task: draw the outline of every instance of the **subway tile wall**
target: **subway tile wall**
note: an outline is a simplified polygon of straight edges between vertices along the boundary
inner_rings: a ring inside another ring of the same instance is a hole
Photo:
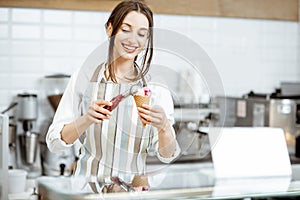
[[[92,50],[107,39],[104,27],[105,22],[109,16],[109,12],[72,11],[39,9],[0,8],[0,110],[4,109],[15,98],[17,94],[24,91],[37,93],[39,97],[40,112],[39,117],[39,122],[52,116],[53,112],[46,99],[45,85],[43,84],[44,76],[55,73],[64,73],[71,74],[76,68],[80,67],[84,60]],[[300,81],[299,46],[298,22],[224,18],[191,16],[155,15],[155,27],[173,30],[185,35],[200,45],[207,53],[214,63],[222,79],[226,95],[239,96],[250,91],[271,93],[283,81]],[[172,59],[168,59],[167,64],[179,72],[184,72],[184,68]],[[165,62],[162,57],[156,56],[154,62],[158,63]],[[200,86],[194,86],[200,91],[196,94],[201,96],[203,91]],[[183,88],[179,86],[171,86],[175,88]],[[196,78],[193,83],[197,85]],[[193,73],[188,75],[193,76]]]

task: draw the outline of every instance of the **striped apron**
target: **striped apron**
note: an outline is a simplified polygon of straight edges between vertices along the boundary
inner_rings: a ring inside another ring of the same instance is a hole
[[[153,132],[150,125],[143,127],[138,115],[137,109],[133,97],[129,95],[129,97],[120,102],[119,106],[112,111],[112,115],[109,120],[105,120],[100,124],[92,124],[81,137],[82,145],[75,173],[75,175],[82,175],[89,178],[91,183],[97,181],[101,187],[111,183],[110,177],[117,176],[128,183],[131,181],[134,175],[143,175],[146,170],[146,165],[145,167],[147,152],[152,144]],[[104,71],[104,67],[99,66],[95,72],[88,86],[83,99],[83,114],[88,111],[88,107],[93,101],[101,99],[110,101],[111,99],[127,90],[136,83],[121,84],[117,84],[110,81],[106,81],[103,77]]]

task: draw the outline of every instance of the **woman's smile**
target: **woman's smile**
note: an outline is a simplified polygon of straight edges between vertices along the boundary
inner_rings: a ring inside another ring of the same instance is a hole
[[[130,45],[123,43],[122,44],[123,47],[127,53],[134,53],[138,48],[138,47],[134,45]]]

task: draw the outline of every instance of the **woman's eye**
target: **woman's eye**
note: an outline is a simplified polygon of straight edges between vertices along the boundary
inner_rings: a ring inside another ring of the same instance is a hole
[[[146,37],[147,35],[147,33],[143,32],[141,32],[137,34],[141,37]]]
[[[122,29],[122,31],[126,33],[130,32],[130,30],[126,29]]]

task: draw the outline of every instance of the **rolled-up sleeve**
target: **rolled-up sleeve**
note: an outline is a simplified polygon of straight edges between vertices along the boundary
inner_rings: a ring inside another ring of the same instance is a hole
[[[159,160],[164,163],[170,163],[176,159],[179,155],[181,151],[181,150],[178,144],[177,139],[176,141],[176,145],[175,150],[172,156],[170,157],[163,157],[159,154],[158,147],[158,142],[156,142],[156,155]],[[172,127],[172,131],[173,133],[175,139],[176,137],[175,132],[173,128]]]
[[[79,71],[78,69],[71,77],[69,82],[61,99],[58,107],[56,111],[54,116],[53,121],[48,130],[46,137],[46,141],[48,148],[51,152],[60,152],[65,150],[73,145],[74,144],[66,144],[61,138],[61,132],[63,128],[66,124],[70,123],[76,119],[80,114],[79,104],[81,103],[79,95],[75,92],[75,84]]]
[[[152,91],[153,91],[151,100],[151,104],[153,105],[157,105],[161,106],[164,110],[167,117],[171,126],[175,123],[174,116],[174,106],[172,98],[170,91],[166,88],[162,86],[149,86]],[[173,127],[171,127],[172,129],[173,137],[175,138],[176,146],[175,150],[172,156],[170,157],[164,157],[159,154],[158,147],[158,132],[157,128],[153,127],[152,130],[153,135],[152,142],[152,149],[154,149],[156,155],[159,160],[164,163],[170,163],[176,159],[179,155],[181,151],[181,150],[176,139],[176,136],[175,131]]]

